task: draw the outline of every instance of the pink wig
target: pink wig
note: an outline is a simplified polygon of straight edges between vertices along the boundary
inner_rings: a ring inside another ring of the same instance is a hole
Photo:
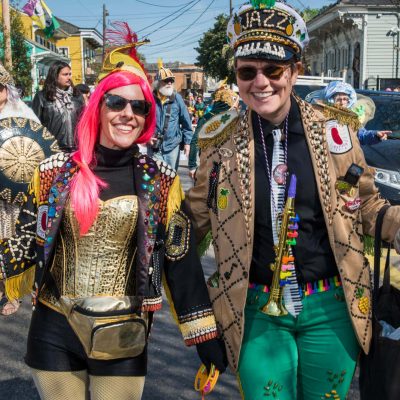
[[[71,189],[71,203],[80,227],[80,234],[83,235],[87,233],[97,216],[98,210],[98,201],[100,189],[106,187],[106,184],[97,177],[95,175],[90,168],[94,161],[94,151],[96,143],[99,141],[100,110],[103,100],[104,94],[115,88],[136,84],[140,86],[146,101],[151,102],[152,105],[149,113],[146,117],[144,128],[136,143],[146,143],[152,136],[155,130],[156,118],[156,107],[153,95],[149,83],[140,77],[129,72],[123,71],[119,71],[111,74],[104,78],[98,85],[90,98],[89,103],[85,109],[77,127],[76,133],[78,145],[78,149],[73,155],[73,159],[79,167],[79,171],[76,174],[72,182]]]

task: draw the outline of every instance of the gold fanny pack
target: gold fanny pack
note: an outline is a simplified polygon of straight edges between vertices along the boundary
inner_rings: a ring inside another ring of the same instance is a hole
[[[91,297],[73,299],[62,295],[58,300],[65,315],[70,325],[82,344],[88,357],[93,359],[104,360],[109,360],[121,358],[133,357],[137,356],[143,352],[147,341],[148,317],[148,313],[143,313],[140,315],[134,312],[138,307],[133,304],[134,297],[129,296],[121,297],[113,296]]]

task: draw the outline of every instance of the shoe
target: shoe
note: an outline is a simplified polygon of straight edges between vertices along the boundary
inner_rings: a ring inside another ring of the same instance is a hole
[[[20,306],[21,302],[20,300],[14,300],[10,301],[7,301],[4,305],[0,311],[0,314],[4,316],[8,316],[13,314],[17,312]]]

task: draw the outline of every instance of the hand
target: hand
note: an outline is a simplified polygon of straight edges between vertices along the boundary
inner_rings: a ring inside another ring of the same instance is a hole
[[[394,247],[398,255],[399,253],[400,255],[400,229],[399,229],[396,234],[394,240]]]
[[[387,140],[388,135],[389,135],[393,132],[391,131],[377,131],[376,136],[377,134],[377,137],[381,140]]]
[[[189,175],[192,180],[195,180],[196,174],[197,169],[191,169],[193,170],[189,170]]]
[[[150,146],[154,145],[157,139],[156,137],[151,137],[148,142],[148,143]]]
[[[226,352],[225,345],[222,339],[213,339],[196,345],[198,355],[201,361],[206,367],[208,372],[209,372],[211,368],[211,364],[214,364],[221,374],[225,371],[228,364]]]
[[[183,152],[184,150],[184,155],[188,158],[189,158],[190,148],[190,144],[185,144],[184,147]]]

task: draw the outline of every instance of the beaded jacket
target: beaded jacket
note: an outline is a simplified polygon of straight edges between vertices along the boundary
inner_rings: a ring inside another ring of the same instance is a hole
[[[249,283],[249,275],[253,252],[255,180],[254,138],[251,111],[240,114],[232,110],[216,116],[205,124],[199,134],[199,146],[202,150],[196,185],[188,192],[185,200],[199,241],[205,239],[211,231],[217,266],[217,278],[207,283],[218,327],[225,342],[230,367],[237,371],[244,330],[244,311]],[[365,352],[369,351],[371,336],[371,287],[369,262],[364,255],[363,235],[367,234],[373,236],[378,211],[386,202],[380,195],[374,183],[373,171],[367,165],[355,132],[338,113],[327,116],[322,106],[309,104],[293,96],[299,107],[306,141],[311,158],[313,170],[330,243],[341,279],[348,310],[359,344]],[[382,233],[384,240],[393,241],[400,224],[400,207],[396,206],[389,209],[385,216]],[[353,163],[362,167],[364,172],[350,194],[341,192],[336,185]],[[347,205],[354,204],[359,206],[352,209]]]
[[[134,259],[134,294],[143,311],[155,311],[161,308],[162,302],[161,288],[163,283],[186,344],[191,345],[212,339],[217,336],[215,321],[200,262],[197,253],[191,224],[182,207],[183,193],[178,176],[175,171],[162,161],[155,161],[146,155],[138,153],[133,157],[134,177],[134,185],[137,198],[136,243],[136,255]],[[34,302],[41,297],[41,292],[50,274],[49,269],[53,260],[58,236],[68,200],[71,181],[79,168],[68,153],[59,153],[43,161],[35,171],[23,203],[16,227],[16,235],[11,238],[0,241],[0,263],[5,280],[7,297],[12,298],[19,298],[33,291]]]

